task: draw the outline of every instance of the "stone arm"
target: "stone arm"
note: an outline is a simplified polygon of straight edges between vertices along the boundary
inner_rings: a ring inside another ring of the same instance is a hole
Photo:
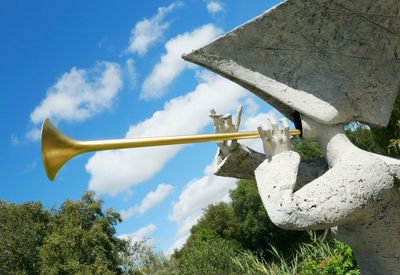
[[[216,157],[217,166],[215,174],[219,176],[239,178],[237,179],[255,180],[255,176],[254,172],[256,169],[266,158],[265,154],[260,153],[242,144],[238,144],[237,148],[225,157],[221,150],[218,150]],[[299,189],[306,184],[324,174],[328,170],[328,166],[324,158],[313,158],[311,159],[300,162],[295,189]]]
[[[237,148],[229,153],[226,157],[219,148],[216,157],[217,166],[216,168],[215,175],[227,177],[232,177],[240,179],[255,180],[254,170],[264,161],[265,155],[254,150],[248,147],[241,144],[238,144]]]
[[[264,161],[256,170],[255,174],[260,195],[271,221],[276,225],[282,228],[296,230],[313,230],[324,229],[338,225],[349,223],[373,216],[379,211],[379,204],[373,202],[387,200],[390,196],[393,179],[388,166],[379,161],[371,162],[364,157],[359,159],[352,157],[352,164],[344,162],[335,166],[323,175],[296,191],[295,186],[297,174],[300,162],[300,157],[296,152],[288,151],[278,154]],[[374,163],[374,167],[363,165],[364,162]]]

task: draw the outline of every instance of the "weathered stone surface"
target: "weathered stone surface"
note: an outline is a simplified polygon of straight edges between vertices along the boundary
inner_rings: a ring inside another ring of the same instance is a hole
[[[390,115],[394,100],[400,86],[400,1],[396,0],[289,0],[259,16],[219,38],[205,47],[183,56],[186,60],[199,64],[228,78],[248,89],[272,105],[288,117],[294,109],[322,123],[329,124],[343,123],[354,119],[381,126],[386,125]]]
[[[259,192],[262,200],[270,218],[276,225],[286,229],[299,230],[331,229],[333,235],[351,246],[363,274],[399,274],[400,266],[400,214],[400,195],[399,191],[400,173],[400,161],[361,150],[352,144],[345,135],[342,125],[325,125],[303,118],[305,137],[317,138],[327,161],[316,159],[301,162],[298,153],[290,151],[280,152],[278,139],[269,139],[264,142],[276,142],[275,150],[267,153],[271,157],[267,159],[261,154],[242,145],[238,146],[226,156],[219,150],[217,156],[218,166],[217,174],[226,176],[250,179],[255,175]],[[258,166],[253,173],[254,166]]]
[[[199,64],[228,78],[248,89],[289,117],[295,109],[302,114],[303,137],[307,139],[317,139],[323,151],[329,170],[321,169],[322,165],[301,165],[299,154],[290,151],[289,134],[284,137],[272,122],[272,128],[258,128],[267,158],[260,164],[262,156],[236,143],[219,145],[224,154],[218,154],[218,175],[251,178],[256,165],[255,175],[260,195],[271,220],[280,227],[296,230],[332,228],[334,235],[351,246],[363,274],[400,274],[400,196],[399,189],[400,161],[363,151],[351,144],[343,130],[344,124],[352,120],[383,126],[387,125],[400,85],[400,0],[288,0],[258,17],[237,28],[204,47],[183,57],[187,60]],[[223,126],[218,131],[224,131],[230,128]],[[220,119],[219,124],[227,123]],[[302,174],[308,176],[304,181]]]
[[[343,125],[329,126],[309,121],[307,123],[314,132],[319,132],[318,140],[330,167],[326,173],[297,190],[295,188],[300,159],[299,155],[293,151],[289,151],[273,155],[271,159],[265,161],[256,169],[255,173],[259,192],[269,216],[276,225],[288,229],[298,230],[305,229],[309,230],[331,228],[334,236],[351,246],[363,274],[399,274],[400,266],[400,216],[398,212],[400,208],[399,178],[400,160],[384,157],[364,151],[351,144],[344,132]]]
[[[227,177],[232,177],[240,179],[256,180],[254,172],[259,165],[266,159],[265,155],[250,148],[240,144],[239,147],[226,156],[219,149],[217,153],[216,158],[217,167],[216,165],[215,175]],[[328,166],[324,158],[313,158],[308,160],[304,160],[300,162],[297,177],[295,189],[299,189],[306,184],[322,175],[328,170]]]

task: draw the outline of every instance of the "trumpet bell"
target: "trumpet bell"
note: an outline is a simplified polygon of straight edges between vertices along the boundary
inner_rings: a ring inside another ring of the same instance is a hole
[[[41,146],[43,166],[44,166],[47,177],[52,181],[53,181],[57,173],[62,166],[70,159],[81,152],[81,150],[78,143],[60,132],[49,119],[46,119],[42,125],[41,134]]]

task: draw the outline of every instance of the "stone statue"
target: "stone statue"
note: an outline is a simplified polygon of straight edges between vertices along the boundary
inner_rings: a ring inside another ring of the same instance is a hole
[[[385,126],[389,120],[395,99],[400,88],[400,0],[357,0],[351,1],[329,0],[288,0],[198,50],[184,56],[186,60],[199,64],[232,80],[253,92],[288,117],[297,117],[304,138],[318,141],[324,153],[324,159],[301,161],[299,155],[291,150],[288,121],[282,121],[282,132],[274,121],[258,129],[263,142],[265,154],[261,154],[234,141],[219,143],[217,175],[251,179],[256,179],[260,195],[270,218],[279,227],[296,230],[310,230],[331,228],[333,235],[351,246],[363,274],[400,274],[400,195],[399,191],[400,161],[361,150],[352,144],[345,135],[344,125],[354,119],[372,125]],[[241,108],[235,126],[230,115],[223,117],[212,111],[210,115],[214,122],[216,132],[226,132],[237,131],[240,121]]]
[[[283,131],[279,131],[277,124],[271,121],[269,127],[258,127],[264,145],[265,155],[239,144],[219,143],[218,168],[216,174],[256,180],[261,198],[272,222],[281,228],[296,230],[314,230],[330,228],[335,237],[349,244],[352,248],[363,274],[398,274],[400,266],[400,216],[398,212],[400,208],[399,178],[400,172],[400,161],[361,150],[352,144],[345,135],[342,124],[331,126],[318,123],[306,117],[302,119],[304,139],[317,140],[321,146],[327,163],[319,158],[301,162],[298,154],[291,150],[288,122],[283,120]],[[224,118],[213,114],[214,125],[228,125]],[[217,126],[215,132],[226,132],[223,127]]]

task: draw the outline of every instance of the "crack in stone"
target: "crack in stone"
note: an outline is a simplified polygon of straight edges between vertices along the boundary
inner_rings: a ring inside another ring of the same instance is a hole
[[[376,26],[390,33],[390,34],[397,35],[397,33],[389,29],[384,26],[383,26],[371,19],[363,15],[358,15],[359,17]],[[346,7],[342,4],[341,4],[334,2],[334,4],[346,10],[352,12],[350,13],[354,13],[354,11],[349,8]]]
[[[373,16],[377,17],[394,18],[400,18],[400,16],[394,15],[387,15],[379,14],[367,13],[353,12],[345,13],[333,11],[327,11],[327,14],[335,14],[341,16]]]
[[[320,53],[328,55],[335,55],[353,59],[373,60],[373,58],[361,56],[350,55],[332,52],[322,51],[316,51],[305,49],[282,48],[265,47],[257,46],[256,46],[237,46],[237,48],[250,49],[261,49],[271,51],[294,51],[301,52],[316,53]]]

